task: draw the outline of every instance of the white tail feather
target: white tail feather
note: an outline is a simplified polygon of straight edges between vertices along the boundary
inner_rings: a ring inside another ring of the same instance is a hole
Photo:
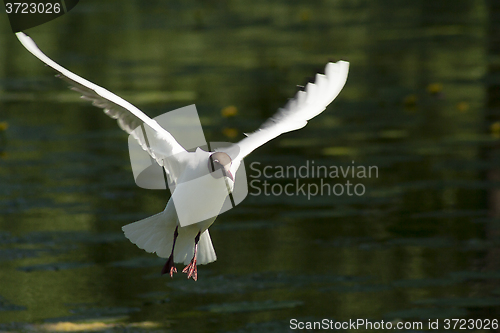
[[[129,240],[140,248],[151,253],[156,253],[160,258],[169,258],[172,248],[175,229],[177,226],[177,218],[175,214],[169,214],[167,208],[165,211],[139,221],[123,226],[122,229]],[[197,224],[178,228],[178,235],[175,246],[174,253],[174,262],[188,264],[192,259],[194,252],[194,240],[197,234],[200,230]],[[205,230],[200,236],[198,245],[197,262],[198,265],[207,264],[216,260],[216,256],[208,230]]]
[[[176,220],[170,219],[165,211],[133,223],[123,226],[122,229],[129,240],[140,248],[148,252],[152,253],[156,252],[159,257],[168,258],[172,247],[173,237],[176,225]]]
[[[212,243],[208,229],[201,234],[199,243],[198,248],[198,253],[197,260],[199,264],[207,264],[211,262],[217,261],[217,257]]]

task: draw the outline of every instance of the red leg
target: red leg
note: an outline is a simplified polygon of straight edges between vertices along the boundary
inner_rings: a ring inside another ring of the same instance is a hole
[[[173,276],[174,275],[172,274],[177,273],[177,269],[175,267],[173,260],[173,255],[171,255],[168,259],[161,272],[162,275],[169,273],[172,278]]]
[[[177,237],[178,237],[178,226],[177,226],[174,233],[174,237],[172,249],[171,254],[168,259],[161,272],[161,276],[167,273],[169,273],[172,278],[174,273],[177,273],[177,268],[176,270],[173,258],[174,249]]]
[[[187,279],[188,277],[188,279],[192,277],[194,281],[197,281],[197,264],[196,266],[197,259],[196,261],[197,254],[198,244],[200,236],[200,231],[195,238],[195,242],[194,253],[193,257],[189,265],[184,268],[182,272],[188,274]]]

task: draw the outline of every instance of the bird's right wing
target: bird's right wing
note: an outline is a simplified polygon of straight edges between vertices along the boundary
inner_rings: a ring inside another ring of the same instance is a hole
[[[349,63],[345,61],[339,61],[335,63],[331,62],[326,65],[325,74],[317,74],[315,78],[315,82],[307,84],[304,91],[299,91],[296,96],[287,103],[285,107],[279,109],[277,113],[266,121],[258,130],[250,134],[245,138],[236,144],[227,148],[219,149],[230,155],[233,160],[233,164],[237,167],[242,159],[257,148],[281,134],[302,128],[307,124],[307,121],[324,111],[327,106],[336,98],[346,83],[349,67]]]
[[[175,165],[176,156],[182,156],[186,151],[175,139],[169,132],[164,129],[154,120],[149,117],[136,107],[122,98],[99,86],[73,73],[59,65],[44,54],[37,46],[31,38],[22,32],[19,32],[15,34],[23,46],[36,57],[48,66],[58,72],[57,76],[69,83],[71,87],[71,89],[81,94],[83,99],[91,101],[93,105],[102,108],[107,115],[117,120],[118,124],[123,130],[132,135],[160,166],[164,166],[168,169],[177,169]],[[174,182],[177,175],[170,175]],[[168,163],[164,161],[168,157]]]

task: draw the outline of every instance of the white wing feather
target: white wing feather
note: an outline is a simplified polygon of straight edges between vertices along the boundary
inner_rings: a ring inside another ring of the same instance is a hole
[[[227,152],[233,160],[233,165],[239,166],[239,162],[254,150],[269,141],[283,133],[299,129],[305,126],[308,120],[323,112],[328,105],[336,98],[344,86],[348,76],[349,63],[344,61],[339,61],[335,63],[330,62],[326,65],[325,74],[317,74],[315,78],[315,82],[307,84],[304,91],[299,91],[294,99],[291,99],[284,108],[279,109],[277,113],[266,121],[256,132],[250,134],[244,139],[232,146],[221,150]]]
[[[137,140],[144,150],[148,152],[162,167],[164,163],[164,158],[169,157],[169,162],[172,163],[172,156],[181,156],[186,152],[170,133],[164,129],[154,120],[149,117],[136,107],[122,98],[99,86],[73,73],[59,65],[44,54],[37,46],[31,38],[22,32],[18,32],[16,35],[20,42],[27,50],[44,63],[59,73],[57,76],[69,83],[71,85],[71,89],[81,94],[83,99],[91,101],[93,105],[102,108],[107,115],[117,120],[119,126],[125,131],[130,134]],[[153,131],[154,135],[145,137],[140,125],[144,124],[144,130],[150,133]]]

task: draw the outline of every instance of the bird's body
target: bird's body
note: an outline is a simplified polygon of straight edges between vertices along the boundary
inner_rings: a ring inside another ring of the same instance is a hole
[[[207,152],[199,148],[194,152],[185,152],[175,157],[181,161],[183,168],[176,182],[175,195],[181,198],[203,198],[203,205],[187,201],[180,202],[171,196],[163,212],[139,221],[126,225],[122,229],[129,240],[140,248],[148,252],[155,253],[160,257],[169,259],[163,272],[173,274],[172,265],[176,263],[190,264],[194,259],[198,265],[207,264],[216,260],[216,255],[213,247],[208,229],[214,222],[216,218],[211,212],[215,210],[220,211],[225,199],[235,186],[232,177],[223,182],[230,187],[221,186],[220,178],[211,175],[209,171],[215,172],[214,168],[210,169],[214,162],[212,157],[222,153]],[[210,216],[196,223],[182,226],[179,220],[178,210],[183,210],[183,218],[189,221],[199,220],[201,216]],[[197,279],[196,265],[194,265],[192,275],[195,280]],[[185,202],[189,207],[178,207]],[[188,184],[193,181],[197,181],[193,187]],[[197,235],[200,241],[196,242]]]
[[[200,231],[200,241],[197,262],[201,264],[206,264],[217,260],[210,238],[208,230],[215,220],[216,215],[200,222],[182,227],[179,223],[174,201],[171,197],[163,212],[134,223],[128,224],[122,228],[126,236],[134,244],[148,252],[155,253],[160,257],[169,258],[172,247],[174,231],[179,226],[176,247],[174,254],[174,262],[187,264],[193,256],[194,250],[194,239]],[[211,189],[215,187],[217,180],[213,177],[203,177],[208,174],[207,167],[211,153],[198,148],[195,152],[188,152],[184,154],[185,167],[178,180],[179,184],[186,183],[193,179],[201,180],[196,187],[187,187],[186,191],[195,190],[200,191],[195,195],[205,197],[207,206],[219,205],[221,208],[225,198],[228,194],[227,190],[214,193]],[[176,188],[176,192],[184,190],[182,186]],[[198,214],[202,207],[197,207]]]
[[[215,220],[227,197],[234,187],[234,177],[244,157],[260,146],[283,133],[299,129],[305,126],[308,120],[321,113],[337,96],[346,82],[349,64],[343,61],[327,64],[324,74],[317,74],[314,83],[310,83],[255,132],[249,135],[238,143],[214,153],[204,151],[198,148],[195,152],[187,152],[175,139],[171,134],[133,105],[107,90],[92,83],[67,70],[50,59],[38,48],[31,38],[20,32],[15,34],[25,48],[43,62],[58,72],[57,76],[69,83],[72,89],[80,93],[84,99],[90,100],[96,106],[102,108],[107,115],[117,120],[120,127],[135,138],[143,148],[167,173],[170,189],[174,189],[164,211],[155,215],[124,226],[123,230],[126,237],[140,248],[168,259],[161,273],[176,273],[175,263],[183,263],[189,265],[182,271],[197,280],[197,264],[206,264],[217,260],[208,229]],[[145,137],[145,132],[151,132],[152,136]]]
[[[199,249],[197,258],[198,264],[206,264],[216,260],[216,255],[210,237],[208,229],[214,222],[217,217],[212,217],[204,221],[182,227],[179,226],[176,212],[173,201],[169,200],[164,211],[142,220],[126,225],[122,228],[126,237],[140,248],[148,252],[155,253],[162,258],[168,258],[171,253],[175,229],[178,228],[178,234],[176,246],[174,253],[174,262],[188,264],[192,258],[194,253],[194,240],[197,234],[200,233],[200,238]]]

